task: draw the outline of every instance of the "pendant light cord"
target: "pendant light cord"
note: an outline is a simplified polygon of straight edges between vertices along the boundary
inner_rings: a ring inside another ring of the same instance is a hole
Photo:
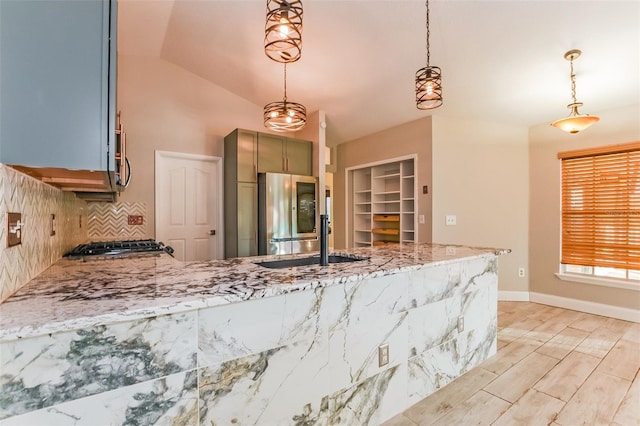
[[[284,97],[283,99],[286,106],[287,94],[287,87],[286,83],[287,79],[286,78],[287,74],[286,73],[287,67],[287,63],[284,63]]]
[[[570,70],[571,86],[571,90],[573,102],[574,104],[577,103],[576,97],[576,93],[575,76],[573,65],[573,57],[570,61]]]
[[[429,41],[430,37],[429,14],[429,2],[430,1],[426,0],[426,31],[427,29],[426,36],[427,57],[427,67],[429,67],[430,63],[430,45]]]

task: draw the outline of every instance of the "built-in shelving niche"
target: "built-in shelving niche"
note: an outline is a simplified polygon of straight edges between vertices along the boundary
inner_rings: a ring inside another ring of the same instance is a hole
[[[347,213],[348,239],[347,246],[352,247],[361,247],[412,242],[417,241],[416,162],[415,155],[391,160],[384,162],[358,166],[347,169],[347,193],[350,198],[346,201],[349,208]]]

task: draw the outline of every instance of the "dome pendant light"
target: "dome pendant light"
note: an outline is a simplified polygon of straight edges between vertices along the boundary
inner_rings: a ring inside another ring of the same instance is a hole
[[[302,18],[303,10],[301,0],[267,0],[267,9],[265,29],[265,37],[264,41],[265,53],[269,58],[277,62],[284,63],[290,63],[299,60],[301,56],[302,40]]]
[[[573,60],[577,59],[581,54],[580,50],[575,49],[565,53],[564,58],[570,62],[570,74],[572,98],[573,102],[567,105],[567,106],[571,111],[568,117],[558,120],[552,123],[553,126],[571,134],[575,134],[587,128],[599,120],[599,116],[591,116],[587,114],[580,114],[578,107],[582,106],[583,102],[577,102],[576,98],[575,77],[573,66]]]
[[[264,125],[269,129],[278,132],[293,132],[302,129],[306,123],[306,108],[301,104],[287,101],[286,82],[286,62],[284,65],[284,96],[283,101],[274,102],[267,104],[264,108]]]
[[[416,72],[415,80],[416,102],[417,109],[426,110],[437,108],[443,104],[441,77],[441,71],[439,67],[434,66],[430,66],[430,45],[429,40],[430,36],[429,23],[429,1],[426,1],[426,27],[427,33],[426,37],[427,59],[426,67],[422,68]]]

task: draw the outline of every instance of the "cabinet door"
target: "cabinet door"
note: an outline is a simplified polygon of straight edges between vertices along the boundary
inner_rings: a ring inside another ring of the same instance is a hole
[[[238,130],[237,141],[237,180],[243,182],[257,182],[257,133],[243,130]]]
[[[307,141],[287,138],[286,151],[286,158],[287,173],[299,175],[306,175],[311,176],[313,173],[312,161],[313,151],[313,146],[311,142]]]
[[[258,171],[262,173],[271,172],[282,173],[286,173],[285,164],[284,149],[285,141],[284,137],[274,135],[259,133],[258,136]]]
[[[9,164],[91,170],[106,170],[107,162],[107,145],[113,117],[109,117],[109,67],[116,65],[109,62],[109,1],[46,0],[30,1],[0,0],[0,29],[2,74],[0,72],[0,139],[2,146],[0,161]],[[113,34],[113,45],[115,53],[115,34]]]
[[[258,254],[257,239],[258,206],[257,201],[257,184],[253,183],[246,183],[240,182],[238,185],[237,211],[238,223],[238,250],[237,257],[254,256]]]

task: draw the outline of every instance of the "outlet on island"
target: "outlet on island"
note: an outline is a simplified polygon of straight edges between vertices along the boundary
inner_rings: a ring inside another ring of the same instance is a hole
[[[381,367],[388,364],[389,362],[389,346],[388,344],[384,344],[379,346],[379,367]]]

